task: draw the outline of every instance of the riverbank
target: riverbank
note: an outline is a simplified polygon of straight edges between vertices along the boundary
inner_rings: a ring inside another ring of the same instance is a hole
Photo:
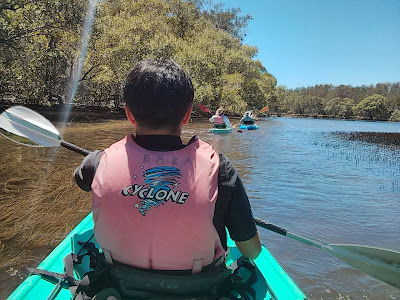
[[[369,118],[365,117],[361,117],[359,116],[351,118],[337,118],[333,116],[327,115],[319,115],[299,114],[295,114],[283,113],[281,114],[271,114],[268,116],[277,117],[283,117],[300,118],[304,118],[323,119],[331,119],[350,120],[369,121],[375,121],[394,122],[399,122],[400,120],[380,119],[376,119],[370,120]]]
[[[58,107],[46,107],[38,105],[37,106],[27,105],[22,105],[29,108],[42,115],[50,121],[53,122],[61,122],[62,120],[68,123],[71,122],[77,123],[88,122],[94,122],[112,120],[121,120],[126,118],[125,113],[123,108],[118,108],[114,109],[97,107],[74,107],[66,106],[62,108]],[[13,105],[0,104],[0,113],[7,109]],[[64,120],[66,115],[68,119]],[[20,103],[15,105],[21,105]]]
[[[31,107],[30,108],[44,116],[46,118],[51,122],[61,122],[63,119],[66,123],[84,123],[99,122],[111,120],[125,120],[126,118],[124,109],[115,109],[92,107],[79,108],[69,107],[62,109],[48,108],[41,106]],[[367,132],[338,132],[333,134],[335,134],[341,138],[348,140],[356,140],[364,142],[374,143],[389,146],[400,146],[400,133]],[[336,119],[325,115],[315,116],[292,114],[272,115],[271,113],[271,117],[307,118],[322,119]],[[208,119],[208,115],[203,114],[205,113],[195,111],[192,115],[191,122],[195,123],[204,121]],[[230,116],[232,124],[236,123],[240,118],[240,116]],[[0,106],[1,112],[9,107]],[[64,119],[67,114],[68,116],[66,121]]]
[[[125,120],[126,118],[125,112],[123,108],[119,108],[113,109],[97,107],[66,107],[62,109],[54,107],[34,106],[25,106],[42,115],[51,122],[56,122],[77,123],[104,122],[111,120]],[[196,122],[206,120],[208,120],[211,115],[206,114],[197,110],[193,112],[191,118],[191,122]],[[0,113],[12,106],[4,105],[0,104]],[[232,120],[240,120],[241,116],[228,116]],[[68,116],[66,120],[65,121],[65,116]]]

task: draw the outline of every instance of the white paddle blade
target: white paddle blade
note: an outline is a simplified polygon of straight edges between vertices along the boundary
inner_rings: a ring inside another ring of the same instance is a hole
[[[400,252],[381,248],[371,247],[358,245],[336,244],[330,244],[333,251],[332,253],[340,259],[344,261],[351,266],[377,279],[399,288],[400,288]]]
[[[27,146],[38,147],[42,147],[42,145],[37,144],[32,141],[27,137],[16,129],[12,124],[9,119],[2,114],[0,116],[0,134],[14,142]]]
[[[0,127],[7,132],[1,134],[6,137],[25,145],[50,147],[59,146],[62,140],[57,129],[45,118],[39,114],[29,109],[22,106],[16,106],[11,108],[10,108],[3,112],[0,117]],[[24,143],[26,138],[37,144]],[[18,139],[11,135],[16,135],[23,138],[22,139]]]

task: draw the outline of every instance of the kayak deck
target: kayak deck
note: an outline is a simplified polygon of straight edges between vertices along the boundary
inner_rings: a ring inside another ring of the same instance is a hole
[[[256,291],[257,295],[257,299],[306,299],[306,297],[275,259],[263,245],[261,255],[254,261],[257,269],[258,280],[252,286]],[[64,272],[63,258],[72,251],[76,253],[82,248],[78,243],[79,240],[86,241],[93,237],[93,225],[92,214],[87,215],[68,235],[40,264],[38,268],[60,273]],[[71,295],[68,289],[61,288],[50,282],[43,279],[38,275],[30,275],[24,280],[10,296],[8,300],[27,299],[71,299]],[[228,246],[230,250],[228,255],[226,264],[229,265],[242,255],[232,240],[228,237]],[[85,264],[76,266],[82,269],[75,269],[77,278],[80,279],[80,275],[89,270],[87,266],[85,271]]]

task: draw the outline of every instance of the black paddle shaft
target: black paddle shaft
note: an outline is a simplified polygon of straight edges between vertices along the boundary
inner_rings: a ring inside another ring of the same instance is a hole
[[[256,217],[254,217],[254,220],[257,225],[261,227],[269,230],[275,232],[284,236],[286,236],[287,232],[287,230],[283,228],[263,220]]]
[[[73,151],[82,155],[87,156],[91,151],[88,150],[75,145],[65,141],[61,141],[60,145],[65,148]]]

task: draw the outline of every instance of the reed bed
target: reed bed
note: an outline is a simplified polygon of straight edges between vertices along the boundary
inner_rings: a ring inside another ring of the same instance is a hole
[[[355,141],[353,140],[359,141],[377,144],[388,146],[400,146],[400,133],[382,132],[336,132],[338,133],[334,133],[343,139]]]
[[[389,175],[391,179],[390,183],[382,184],[379,188],[394,192],[400,191],[400,133],[378,132],[328,132],[316,137],[314,144],[321,146],[320,151],[327,152],[334,158],[338,158],[349,162],[349,167],[362,168],[376,172]]]
[[[68,233],[90,210],[90,195],[82,191],[73,184],[72,175],[74,168],[79,162],[66,166],[61,161],[54,149],[34,149],[7,142],[1,137],[2,154],[0,160],[1,167],[0,174],[0,269],[22,263],[26,265],[27,261],[36,260],[36,258],[43,255],[41,248],[51,249],[63,239]]]
[[[90,212],[91,204],[91,195],[79,189],[73,181],[73,171],[82,161],[83,157],[63,148],[34,148],[20,145],[0,136],[0,230],[0,269],[14,270],[23,266],[35,266]],[[103,123],[81,124],[68,124],[62,131],[63,138],[84,148],[93,149],[103,149],[132,131],[132,127],[125,121],[109,121]]]

